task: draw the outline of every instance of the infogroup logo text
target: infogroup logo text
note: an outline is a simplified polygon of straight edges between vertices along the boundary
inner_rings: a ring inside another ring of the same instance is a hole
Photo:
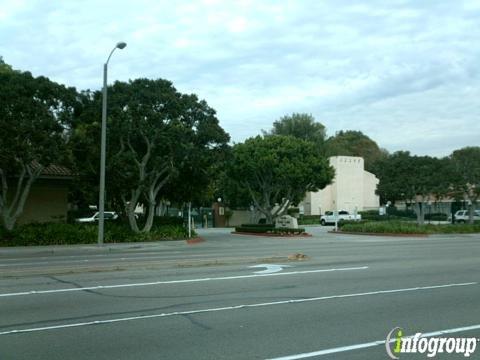
[[[404,337],[403,329],[399,327],[395,327],[388,333],[385,344],[387,353],[391,359],[399,359],[400,354],[416,353],[423,354],[427,354],[427,357],[432,358],[442,353],[453,354],[462,354],[466,357],[469,357],[475,352],[479,339],[472,337],[468,338],[438,337],[422,337],[422,333],[417,333],[413,336],[408,336]]]

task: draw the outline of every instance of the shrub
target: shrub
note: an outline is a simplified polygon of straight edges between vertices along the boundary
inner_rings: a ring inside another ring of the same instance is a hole
[[[387,214],[388,216],[392,216],[398,218],[416,219],[416,213],[412,210],[407,209],[403,210],[399,210],[395,207],[387,207]]]
[[[473,224],[451,224],[435,225],[429,224],[425,225],[429,232],[433,234],[438,233],[446,234],[465,233],[480,233],[480,222],[477,222]]]
[[[362,216],[362,220],[375,221],[401,220],[404,219],[416,219],[416,213],[410,210],[398,210],[393,207],[387,207],[387,215],[379,215],[378,210],[374,210],[362,211],[358,213]]]
[[[414,223],[409,222],[395,221],[361,221],[363,222],[351,223],[346,223],[341,227],[342,231],[351,232],[375,233],[416,234],[423,234],[427,233],[425,227],[420,227]]]
[[[242,224],[241,227],[247,227],[258,228],[262,228],[271,229],[275,227],[275,225],[273,224],[268,224],[264,223],[266,224]]]
[[[242,224],[241,226],[237,227],[235,227],[235,231],[238,232],[242,232],[261,233],[266,233],[271,232],[275,229],[274,225],[268,224]]]
[[[255,233],[270,234],[268,233],[275,234],[280,234],[284,233],[289,234],[300,234],[305,232],[305,228],[292,229],[294,228],[277,228],[273,225],[251,224],[243,224],[240,226],[235,228],[235,232]]]
[[[89,244],[97,243],[98,228],[96,224],[76,224],[54,223],[43,223],[41,224],[31,224],[19,226],[10,232],[0,228],[0,246],[25,246],[48,245]],[[154,226],[150,232],[137,234],[131,231],[128,225],[124,223],[114,222],[105,222],[105,243],[113,243],[183,239],[188,236],[188,232],[182,225],[170,225]]]
[[[299,216],[298,221],[299,225],[307,225],[320,224],[320,215],[300,215],[300,218]]]
[[[362,216],[362,220],[377,221],[384,221],[387,219],[387,215],[379,215],[379,212],[375,210],[371,210],[367,211],[363,211],[358,213]]]
[[[280,234],[301,234],[305,233],[305,229],[303,228],[296,228],[298,229],[290,228],[277,228],[273,230],[273,233]]]
[[[409,234],[437,234],[452,233],[450,234],[459,233],[476,233],[480,232],[480,224],[459,224],[451,225],[453,224],[435,225],[431,224],[421,225],[412,222],[398,221],[375,221],[377,222],[368,221],[364,222],[343,224],[342,231],[349,232],[374,233]]]
[[[179,226],[183,226],[185,222],[185,221],[182,217],[174,216],[157,216],[155,217],[154,218],[154,226],[161,226],[168,225]]]
[[[446,215],[448,214],[440,213],[432,213],[430,214],[425,214],[425,220],[436,221],[447,221],[448,216]]]

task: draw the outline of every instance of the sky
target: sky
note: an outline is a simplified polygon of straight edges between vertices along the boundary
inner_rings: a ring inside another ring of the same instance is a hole
[[[126,41],[127,47],[114,53],[109,64],[109,82],[139,78],[168,78],[181,93],[195,93],[217,111],[221,126],[231,135],[233,142],[240,142],[271,128],[275,120],[292,113],[309,113],[326,127],[329,137],[341,130],[360,130],[388,151],[407,150],[419,155],[446,156],[454,150],[467,146],[480,146],[480,0],[370,0],[366,1],[328,0],[192,0],[188,1],[138,0],[134,1],[114,0],[0,0],[0,56],[16,69],[28,71],[81,90],[101,88],[103,64],[117,42]]]

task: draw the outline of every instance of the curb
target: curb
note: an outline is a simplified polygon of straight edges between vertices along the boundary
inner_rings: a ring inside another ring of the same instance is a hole
[[[417,233],[408,234],[402,233],[377,233],[357,232],[353,232],[335,231],[331,230],[333,231],[328,231],[328,233],[332,234],[343,235],[341,234],[350,235],[358,235],[373,236],[377,236],[398,237],[404,237],[408,238],[415,237],[429,237],[429,234]]]
[[[194,237],[196,238],[187,239],[186,242],[187,244],[191,245],[200,243],[205,242],[205,239],[201,237]]]
[[[231,234],[238,235],[254,236],[265,237],[277,237],[286,238],[305,237],[312,237],[312,235],[307,233],[299,234],[285,234],[265,233],[258,233],[238,232],[231,232]]]

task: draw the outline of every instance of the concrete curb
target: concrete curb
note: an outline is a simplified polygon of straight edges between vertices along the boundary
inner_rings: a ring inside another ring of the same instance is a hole
[[[258,233],[238,232],[231,232],[231,234],[238,235],[254,236],[265,237],[273,237],[286,238],[305,237],[312,237],[312,235],[307,233],[299,234],[284,234],[264,233]]]
[[[188,239],[186,240],[187,244],[191,245],[195,244],[199,244],[200,243],[205,242],[205,239],[201,237],[196,237],[194,238]]]
[[[429,237],[429,234],[425,234],[417,233],[413,234],[393,233],[377,233],[357,232],[353,232],[335,231],[332,230],[327,232],[331,234],[343,235],[341,234],[350,235],[357,235],[372,236],[376,236],[397,237],[409,237],[407,238],[416,237]]]

